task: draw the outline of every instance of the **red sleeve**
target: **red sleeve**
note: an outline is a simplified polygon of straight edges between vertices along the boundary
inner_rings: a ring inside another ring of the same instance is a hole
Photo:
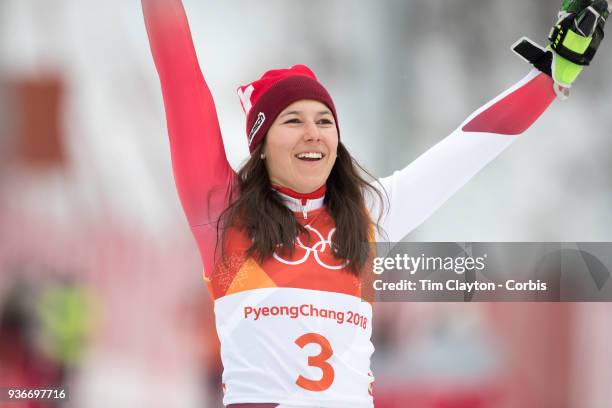
[[[199,247],[206,277],[212,272],[216,241],[216,222],[219,215],[227,206],[230,190],[235,174],[227,161],[213,99],[199,67],[186,15],[181,0],[142,0],[145,22],[153,57],[160,79],[165,108],[174,177],[181,203]]]

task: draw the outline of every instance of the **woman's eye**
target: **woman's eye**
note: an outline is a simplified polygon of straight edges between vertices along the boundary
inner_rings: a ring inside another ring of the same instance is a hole
[[[327,125],[331,125],[334,123],[331,120],[327,119],[321,119],[319,122],[319,124]]]
[[[291,123],[296,124],[297,124],[301,123],[299,119],[295,118],[294,119],[290,119],[285,122],[285,124]]]

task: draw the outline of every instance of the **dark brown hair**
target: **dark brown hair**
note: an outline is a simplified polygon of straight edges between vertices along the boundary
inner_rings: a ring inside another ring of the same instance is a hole
[[[294,249],[299,233],[307,231],[296,220],[293,213],[283,202],[281,198],[272,188],[265,162],[260,157],[264,145],[262,142],[238,172],[236,184],[230,193],[230,204],[222,213],[217,223],[218,244],[224,242],[229,227],[244,229],[253,242],[247,252],[247,256],[253,256],[261,262],[273,254],[279,244],[291,254]],[[347,269],[357,276],[371,254],[371,247],[367,244],[371,239],[371,234],[377,226],[369,215],[364,202],[364,192],[371,189],[373,196],[381,201],[381,209],[383,198],[381,192],[369,184],[365,177],[374,179],[349,153],[342,143],[338,143],[337,158],[327,181],[325,202],[328,211],[335,223],[336,231],[333,238],[332,245],[336,258],[349,261]]]

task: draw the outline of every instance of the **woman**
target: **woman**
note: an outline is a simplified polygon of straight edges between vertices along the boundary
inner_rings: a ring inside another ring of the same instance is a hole
[[[372,240],[398,241],[432,214],[440,205],[519,136],[549,107],[557,92],[568,88],[581,68],[578,58],[590,52],[589,62],[601,37],[580,51],[560,37],[554,53],[522,41],[515,49],[538,68],[470,116],[458,129],[404,169],[369,185],[341,141],[336,110],[330,95],[308,67],[301,65],[266,72],[260,79],[237,89],[247,120],[247,140],[252,157],[236,175],[227,162],[213,100],[199,67],[181,0],[142,0],[146,25],[163,92],[175,179],[180,198],[202,257],[205,279],[215,302],[215,312],[223,364],[224,403],[230,407],[373,407],[370,357],[374,349],[370,340],[372,311],[370,303],[361,301],[361,279],[366,274],[370,248],[362,243]],[[586,6],[570,11],[575,2],[565,0],[558,27],[566,27]],[[585,38],[598,37],[605,21],[602,10]]]

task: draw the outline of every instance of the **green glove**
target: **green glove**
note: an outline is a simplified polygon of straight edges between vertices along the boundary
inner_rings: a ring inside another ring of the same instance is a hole
[[[584,67],[590,64],[604,36],[604,26],[609,13],[607,0],[563,0],[557,22],[552,28],[548,37],[550,43],[548,47],[544,48],[524,37],[515,43],[512,48],[514,52],[543,72],[552,77],[555,83],[555,92],[564,99],[569,93],[569,89]]]

